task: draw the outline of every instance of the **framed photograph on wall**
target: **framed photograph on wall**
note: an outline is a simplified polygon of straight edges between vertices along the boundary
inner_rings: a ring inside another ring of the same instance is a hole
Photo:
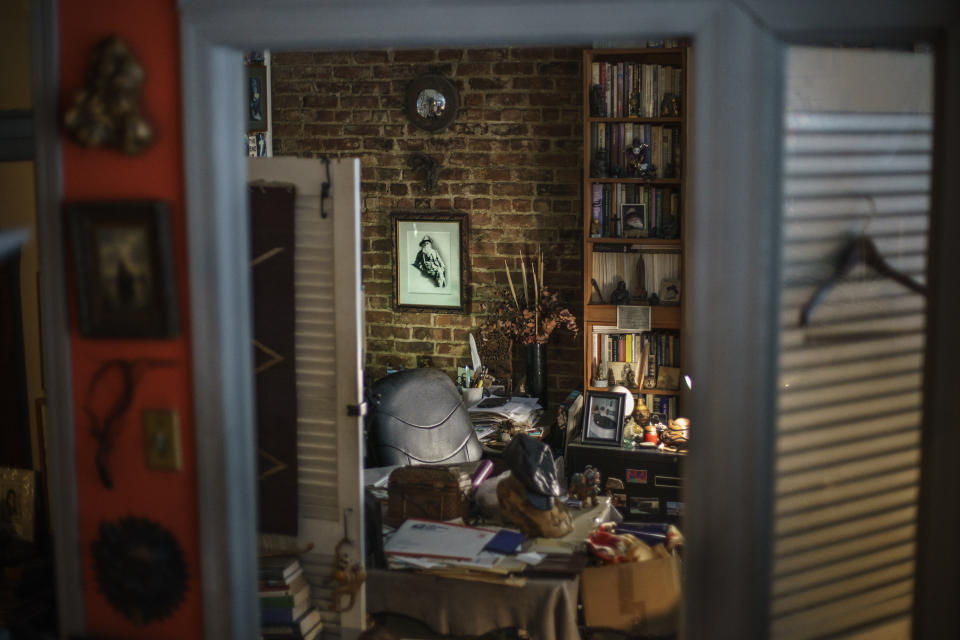
[[[245,108],[247,133],[267,131],[269,112],[267,101],[267,67],[263,64],[250,64],[245,66]]]
[[[8,535],[21,540],[32,542],[34,537],[34,513],[36,502],[35,472],[33,470],[10,468],[0,468],[0,533],[0,538]]]
[[[626,397],[622,393],[610,391],[587,391],[585,400],[583,418],[582,439],[585,444],[593,444],[620,447],[625,414]]]
[[[395,310],[433,311],[437,310],[466,311],[468,260],[468,219],[466,214],[453,212],[393,211],[391,215],[393,234],[393,297]]]
[[[97,338],[170,338],[179,334],[178,309],[166,204],[158,201],[72,202],[64,207],[71,233],[78,315],[81,336]]]

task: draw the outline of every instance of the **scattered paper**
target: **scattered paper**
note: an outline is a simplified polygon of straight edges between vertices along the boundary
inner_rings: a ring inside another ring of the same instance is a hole
[[[517,559],[522,561],[529,565],[538,565],[546,556],[540,553],[532,551],[516,554]]]

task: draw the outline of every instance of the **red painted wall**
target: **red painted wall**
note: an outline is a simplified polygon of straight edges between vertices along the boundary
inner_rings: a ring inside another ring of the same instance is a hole
[[[201,638],[202,630],[195,458],[183,175],[182,164],[179,31],[175,0],[59,0],[59,50],[61,101],[64,109],[70,104],[75,90],[80,86],[92,47],[102,38],[115,33],[124,40],[143,65],[147,76],[142,105],[155,130],[155,143],[143,154],[131,157],[114,150],[83,149],[63,138],[64,201],[134,199],[156,199],[168,202],[180,309],[180,337],[166,340],[91,340],[79,336],[73,294],[71,327],[76,431],[76,462],[84,594],[88,633],[110,637],[164,638]],[[185,553],[189,577],[186,598],[169,618],[140,627],[119,614],[97,590],[90,549],[101,521],[130,515],[145,517],[162,524],[174,534]],[[125,416],[111,459],[115,487],[111,490],[101,486],[94,463],[95,444],[84,408],[91,376],[104,361],[115,358],[172,360],[174,365],[148,371],[139,382],[131,408]],[[159,472],[146,469],[140,415],[144,408],[175,409],[179,416],[183,466],[180,472]]]

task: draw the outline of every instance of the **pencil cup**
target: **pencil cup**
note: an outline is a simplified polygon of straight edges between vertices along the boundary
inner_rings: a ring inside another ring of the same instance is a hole
[[[463,388],[461,389],[463,404],[468,407],[475,405],[482,399],[483,388]]]

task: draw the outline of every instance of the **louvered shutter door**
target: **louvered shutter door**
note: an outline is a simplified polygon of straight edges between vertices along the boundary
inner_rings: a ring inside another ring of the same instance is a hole
[[[356,627],[363,612],[363,598],[351,612],[342,616],[328,610],[333,586],[326,583],[333,569],[333,547],[343,534],[343,509],[350,509],[350,532],[353,541],[360,539],[362,505],[350,492],[359,485],[360,467],[359,437],[342,439],[345,408],[339,398],[359,380],[358,356],[348,345],[352,341],[359,350],[360,340],[338,339],[345,332],[351,339],[363,334],[358,327],[337,327],[338,315],[351,316],[336,306],[356,307],[360,294],[359,271],[355,279],[351,267],[353,260],[347,242],[338,242],[345,234],[359,236],[357,203],[359,163],[355,160],[338,160],[331,163],[334,186],[324,206],[327,217],[321,217],[320,188],[326,174],[321,160],[282,157],[249,159],[249,178],[296,184],[294,285],[295,289],[295,343],[296,354],[299,544],[314,543],[314,549],[301,557],[314,601],[323,616],[325,638],[339,637],[341,624]],[[356,543],[358,554],[362,548],[360,541]],[[289,547],[290,540],[278,544]],[[335,213],[345,219],[337,222]]]
[[[866,232],[889,264],[922,284],[925,280],[931,160],[932,115],[928,113],[871,113],[868,108],[849,112],[788,110],[785,121],[783,253],[775,498],[774,549],[770,636],[780,639],[865,635],[869,637],[908,637],[912,602],[919,469],[925,310],[925,297],[867,270],[855,270],[846,281],[835,287],[812,313],[808,327],[799,327],[799,313],[819,283],[831,275],[838,254],[852,234]],[[825,66],[820,73],[838,73]]]

